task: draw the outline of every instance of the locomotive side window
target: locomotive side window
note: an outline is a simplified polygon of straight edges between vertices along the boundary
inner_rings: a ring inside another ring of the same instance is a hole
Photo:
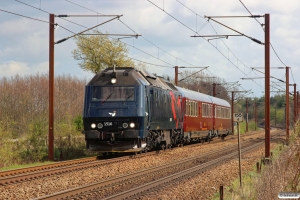
[[[113,101],[134,101],[135,97],[134,92],[135,94],[135,90],[134,87],[93,87],[92,97],[92,101],[103,101],[101,102],[108,101],[106,102]]]

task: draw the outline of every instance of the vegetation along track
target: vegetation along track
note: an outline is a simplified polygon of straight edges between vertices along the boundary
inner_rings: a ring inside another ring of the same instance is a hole
[[[53,175],[65,173],[73,171],[78,170],[99,166],[115,162],[119,162],[127,160],[135,156],[132,155],[128,155],[130,156],[125,156],[117,158],[100,160],[95,157],[86,158],[67,161],[38,166],[32,167],[6,171],[0,172],[0,185],[6,185],[20,182],[27,181]],[[247,134],[241,136],[249,136],[257,134],[263,131],[254,131]],[[148,156],[159,153],[159,151],[152,152],[148,152],[147,154],[138,155],[141,156]],[[216,143],[221,142],[221,140],[215,140],[211,143]],[[237,136],[229,136],[228,138],[233,139]],[[189,145],[189,147],[196,146],[200,144],[195,144],[193,145]],[[204,145],[212,145],[207,143]]]
[[[62,199],[66,198],[79,199],[92,199],[96,198],[105,199],[111,199],[134,198],[138,197],[134,195],[143,195],[144,191],[150,192],[161,185],[166,184],[171,181],[179,181],[185,178],[206,170],[223,163],[229,159],[237,158],[237,144],[218,149],[217,151],[212,151],[204,154],[191,157],[174,162],[144,170],[110,179],[64,191],[50,195],[38,198],[39,199]],[[264,139],[257,138],[242,143],[243,154],[244,152],[251,151],[264,144]]]

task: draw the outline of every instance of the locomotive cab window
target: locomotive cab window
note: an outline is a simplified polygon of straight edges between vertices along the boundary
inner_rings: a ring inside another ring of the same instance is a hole
[[[133,87],[93,87],[92,97],[92,101],[103,101],[101,102],[108,101],[106,102],[115,101],[134,101],[135,99],[135,88]]]

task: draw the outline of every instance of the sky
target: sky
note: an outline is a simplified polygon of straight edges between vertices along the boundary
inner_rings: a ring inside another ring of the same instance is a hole
[[[122,15],[121,17],[96,28],[101,33],[142,35],[138,37],[124,38],[116,37],[129,46],[129,57],[137,61],[146,63],[147,70],[160,76],[167,75],[174,78],[174,66],[179,66],[179,72],[186,70],[196,72],[207,66],[202,72],[211,77],[216,76],[230,83],[239,81],[238,91],[252,91],[247,93],[248,97],[260,97],[264,95],[265,87],[264,71],[265,61],[265,46],[248,39],[251,37],[264,43],[265,37],[263,27],[265,14],[270,14],[270,41],[272,45],[270,52],[271,80],[271,95],[275,95],[277,91],[285,91],[285,84],[278,80],[286,81],[285,70],[277,67],[290,67],[289,74],[289,83],[300,85],[299,75],[300,71],[300,25],[300,1],[294,0],[285,1],[279,0],[228,0],[224,1],[216,0],[0,0],[0,78],[18,75],[24,76],[39,73],[48,73],[49,67],[49,13],[57,15],[61,14],[74,15]],[[69,75],[89,80],[95,75],[90,72],[82,70],[72,56],[72,50],[76,49],[75,39],[71,38],[64,42],[55,45],[55,75]],[[54,17],[58,26],[55,30],[55,41],[68,37],[111,19],[113,17],[72,17],[64,18]],[[213,18],[209,20],[204,16],[241,16],[233,17]],[[248,16],[256,15],[263,16],[255,19]],[[229,35],[228,38],[214,36],[216,35]],[[193,36],[207,36],[214,35],[213,37],[190,37]],[[232,35],[240,35],[240,32],[246,36],[229,36]],[[213,19],[227,26],[227,27],[213,21]],[[290,92],[294,90],[291,85]]]

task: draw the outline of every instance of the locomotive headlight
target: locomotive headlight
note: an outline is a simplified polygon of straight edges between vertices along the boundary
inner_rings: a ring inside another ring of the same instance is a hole
[[[91,128],[94,128],[92,129],[96,128],[96,124],[94,123],[92,123],[91,126]]]
[[[122,124],[123,128],[128,128],[128,123],[123,122],[125,123]]]
[[[117,82],[116,78],[112,78],[111,81],[112,84],[115,84]]]
[[[130,125],[130,128],[134,128],[135,126],[135,124],[134,123],[130,123],[129,127]]]
[[[96,126],[100,129],[104,128],[103,127],[103,124],[101,123],[100,123]]]

